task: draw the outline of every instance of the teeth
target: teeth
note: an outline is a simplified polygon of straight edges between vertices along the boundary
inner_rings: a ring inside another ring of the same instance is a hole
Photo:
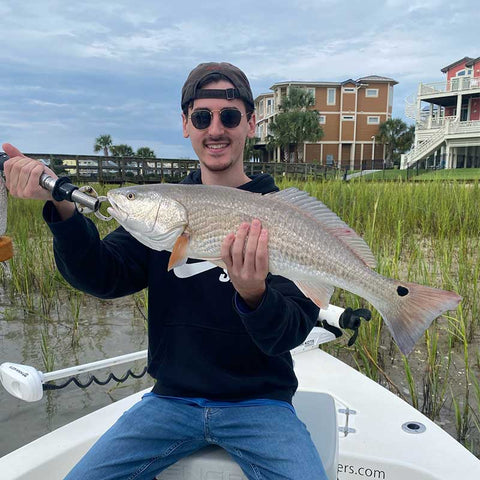
[[[211,145],[208,145],[208,148],[215,149],[219,149],[224,148],[228,145],[226,144],[215,144]]]

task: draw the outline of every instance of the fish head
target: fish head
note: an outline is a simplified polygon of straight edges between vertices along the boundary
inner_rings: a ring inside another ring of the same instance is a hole
[[[108,213],[140,242],[156,250],[171,250],[178,236],[182,234],[188,222],[186,209],[176,200],[170,197],[168,193],[159,188],[154,189],[146,185],[141,186],[126,187],[110,190],[106,195],[111,206],[107,208]]]

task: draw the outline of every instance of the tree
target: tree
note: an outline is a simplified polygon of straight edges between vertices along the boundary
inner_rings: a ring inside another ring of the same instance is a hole
[[[155,158],[155,152],[148,147],[141,147],[137,149],[136,156],[146,158]]]
[[[296,87],[291,87],[287,96],[282,98],[282,102],[279,108],[281,112],[275,116],[274,120],[270,125],[270,130],[272,134],[269,137],[269,148],[274,148],[279,147],[284,149],[286,162],[288,160],[291,146],[294,149],[295,161],[298,162],[299,154],[299,146],[308,141],[316,142],[323,137],[323,130],[319,122],[319,115],[318,111],[312,109],[315,103],[314,97],[311,93],[304,89]]]
[[[376,136],[376,141],[386,145],[386,156],[385,160],[388,165],[399,165],[400,159],[400,154],[404,153],[410,149],[414,141],[415,129],[415,125],[408,126],[403,120],[396,118],[392,118],[382,123],[379,128],[379,132]]]
[[[109,149],[112,145],[112,139],[111,135],[107,134],[105,134],[100,136],[95,139],[94,150],[94,152],[98,152],[102,150],[103,148],[104,156],[108,156],[109,154]]]
[[[256,144],[260,139],[258,137],[254,137],[252,138],[247,138],[246,141],[244,152],[244,161],[250,161],[251,159],[258,160],[261,158],[261,153],[258,149],[254,149]]]
[[[112,145],[110,148],[111,152],[114,157],[131,157],[135,156],[135,154],[132,147],[126,144],[121,144],[117,145]]]

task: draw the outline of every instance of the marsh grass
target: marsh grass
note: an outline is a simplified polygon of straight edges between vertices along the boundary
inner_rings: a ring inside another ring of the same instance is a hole
[[[346,345],[348,336],[325,346],[329,351],[409,401],[432,419],[454,427],[453,434],[480,457],[480,355],[479,351],[480,335],[479,317],[480,309],[479,275],[480,271],[480,184],[476,182],[363,182],[292,182],[282,178],[278,181],[280,188],[295,186],[320,199],[366,240],[378,260],[377,271],[386,276],[456,291],[464,298],[458,309],[435,321],[408,358],[403,356],[393,342],[379,314],[374,309],[371,321],[362,326],[356,343],[352,348]],[[82,325],[79,321],[82,294],[73,291],[55,269],[49,229],[41,219],[41,203],[9,198],[8,234],[14,239],[15,256],[10,262],[10,275],[0,268],[0,283],[14,301],[21,304],[26,311],[38,314],[48,323],[60,312],[59,303],[66,304],[71,318],[62,320],[72,324],[72,347],[78,347],[78,340],[82,335]],[[363,299],[337,288],[332,299],[333,304],[355,308],[370,307]],[[132,305],[145,319],[147,304],[147,291],[132,296]],[[50,339],[46,334],[42,344],[43,363],[52,364]],[[115,222],[103,222],[89,216],[97,225],[102,237],[117,226]],[[100,194],[105,194],[105,189],[95,187]]]
[[[479,313],[480,305],[479,279],[480,271],[480,186],[479,182],[463,183],[454,181],[444,182],[359,182],[290,183],[280,178],[280,188],[292,186],[305,190],[322,201],[361,235],[370,246],[378,261],[377,271],[386,276],[458,292],[463,298],[459,308],[435,321],[409,357],[404,357],[393,343],[378,313],[373,311],[372,320],[363,326],[354,347],[334,348],[326,347],[373,379],[382,383],[396,393],[401,392],[407,395],[412,405],[434,420],[456,425],[452,435],[480,456],[480,408],[478,380],[480,373],[479,345],[480,341]],[[336,291],[331,303],[346,307],[368,306],[364,301],[346,292]]]

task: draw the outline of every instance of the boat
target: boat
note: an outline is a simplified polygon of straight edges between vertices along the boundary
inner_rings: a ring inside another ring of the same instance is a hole
[[[320,348],[321,344],[336,337],[322,327],[315,327],[303,344],[292,351],[295,371],[299,381],[299,387],[293,401],[297,414],[308,427],[325,467],[329,480],[373,479],[390,480],[427,480],[480,479],[480,460],[436,424],[393,393]],[[0,477],[4,480],[61,480],[101,434],[112,425],[121,414],[140,399],[145,390],[118,401],[57,429],[1,458],[0,463]],[[183,459],[157,476],[157,480],[175,480],[246,479],[239,466],[219,447],[211,446]],[[42,382],[60,377],[56,375],[36,373],[29,367],[1,364],[0,379],[9,392],[30,401],[37,399]],[[339,307],[330,306],[321,312],[331,325],[338,323]],[[104,360],[91,365],[91,369],[103,368],[108,362]],[[33,380],[31,389],[22,384],[22,380],[30,376]],[[17,376],[18,381],[7,378],[6,370]],[[133,356],[137,358],[147,355],[144,350]],[[80,371],[89,370],[83,366]]]

